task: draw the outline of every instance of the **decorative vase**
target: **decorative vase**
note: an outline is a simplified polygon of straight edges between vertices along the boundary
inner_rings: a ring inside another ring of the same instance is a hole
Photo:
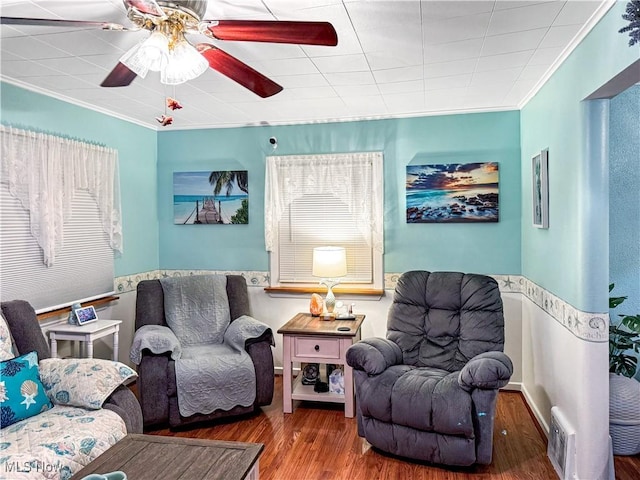
[[[335,296],[332,290],[332,287],[337,285],[340,281],[333,279],[322,279],[319,283],[327,286],[327,293],[325,297],[325,303],[326,309],[328,313],[333,314],[336,302]]]
[[[322,297],[318,294],[314,293],[311,297],[310,304],[310,313],[314,316],[318,316],[322,314],[323,310],[323,302]]]
[[[77,319],[75,311],[78,309],[82,308],[80,303],[74,303],[71,307],[71,311],[69,312],[68,319],[68,323],[72,325],[79,325],[79,323]]]

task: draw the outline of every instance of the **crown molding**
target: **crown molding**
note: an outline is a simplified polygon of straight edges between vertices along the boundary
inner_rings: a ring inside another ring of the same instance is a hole
[[[0,73],[0,81],[9,84],[22,88],[29,91],[43,95],[90,110],[134,124],[157,131],[159,129],[154,125],[146,124],[127,116],[115,113],[99,107],[48,90],[40,87],[36,87],[17,80],[6,77]]]
[[[306,125],[371,121],[439,116],[501,112],[518,110],[518,106],[506,106],[486,108],[452,109],[446,110],[414,112],[403,114],[392,114],[372,116],[356,116],[345,118],[331,118],[303,121],[259,121],[247,123],[209,124],[186,126],[182,127],[174,124],[160,129],[156,124],[151,124],[86,103],[48,90],[40,87],[35,87],[14,79],[8,78],[0,74],[0,81],[40,94],[134,124],[157,132],[165,131],[199,130],[253,127]]]
[[[599,6],[583,26],[570,43],[563,51],[553,64],[549,68],[528,94],[522,99],[518,105],[520,111],[539,91],[564,62],[575,49],[584,39],[593,28],[617,2],[617,0],[603,0]]]

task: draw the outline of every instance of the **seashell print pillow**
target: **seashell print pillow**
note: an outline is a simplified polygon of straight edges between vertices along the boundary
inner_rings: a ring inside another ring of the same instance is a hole
[[[18,357],[3,361],[0,365],[0,417],[1,429],[19,421],[36,415],[53,407],[40,380],[39,374],[37,353],[34,351]]]
[[[15,354],[13,353],[11,333],[5,318],[0,311],[0,361],[11,359],[15,358]]]
[[[56,405],[65,405],[81,407],[89,409],[100,409],[105,401],[117,387],[129,379],[138,377],[136,372],[125,364],[109,360],[88,358],[78,359],[50,359],[40,361],[40,374],[46,393],[51,401]]]

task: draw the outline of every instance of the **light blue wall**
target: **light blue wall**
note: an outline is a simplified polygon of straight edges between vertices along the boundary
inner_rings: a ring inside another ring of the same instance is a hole
[[[521,111],[522,184],[523,188],[522,215],[522,274],[583,311],[605,312],[607,308],[608,263],[607,200],[598,197],[608,190],[607,163],[593,154],[598,145],[591,144],[599,137],[588,137],[588,129],[595,126],[592,119],[607,112],[596,112],[598,105],[585,105],[583,99],[639,58],[640,48],[628,46],[628,36],[617,33],[624,23],[621,19],[626,2],[617,2],[588,35],[538,93]],[[531,216],[531,157],[542,149],[549,147],[550,205],[550,229],[543,230],[532,227]]]
[[[124,254],[116,257],[114,268],[117,276],[158,269],[157,177],[156,170],[157,144],[155,131],[56,99],[29,91],[3,82],[0,86],[2,122],[19,128],[74,138],[79,140],[101,144],[119,150],[120,181],[123,222]]]
[[[610,102],[610,176],[609,226],[610,240],[609,263],[609,280],[616,284],[613,293],[617,296],[629,296],[625,302],[610,313],[618,320],[617,314],[640,315],[640,85],[636,85],[615,97]],[[635,376],[640,379],[640,372]]]
[[[497,274],[520,274],[520,158],[519,111],[341,123],[159,132],[158,180],[160,236],[160,268],[177,269],[268,270],[268,256],[264,246],[264,159],[266,155],[307,154],[333,152],[384,151],[385,213],[385,272],[398,272],[419,268],[434,270],[458,270]],[[478,162],[480,161],[500,162],[500,222],[491,224],[405,224],[405,166],[409,164]],[[173,225],[172,174],[177,171],[249,170],[249,225]],[[279,140],[275,152],[267,140],[274,135]]]

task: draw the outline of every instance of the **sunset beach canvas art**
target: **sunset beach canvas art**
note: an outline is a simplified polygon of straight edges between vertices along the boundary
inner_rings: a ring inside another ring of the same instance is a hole
[[[248,224],[248,171],[210,171],[208,172],[174,172],[173,179],[174,224]]]
[[[485,163],[410,165],[406,166],[406,223],[436,223],[499,222],[499,170],[497,162],[485,162]]]

